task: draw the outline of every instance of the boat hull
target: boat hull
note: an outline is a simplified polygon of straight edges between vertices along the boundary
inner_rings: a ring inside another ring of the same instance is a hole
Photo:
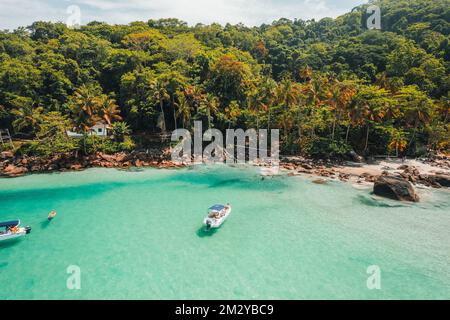
[[[27,233],[26,229],[24,228],[19,228],[19,231],[14,233],[10,232],[5,233],[1,234],[0,235],[0,241],[8,240],[18,238],[26,235]]]
[[[227,211],[223,217],[217,219],[206,217],[204,220],[203,224],[206,228],[211,229],[216,229],[220,227],[226,220],[231,213],[231,208],[227,210]]]

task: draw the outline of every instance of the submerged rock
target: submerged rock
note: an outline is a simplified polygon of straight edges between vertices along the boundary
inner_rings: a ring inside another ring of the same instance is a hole
[[[390,176],[379,176],[375,182],[374,187],[374,194],[384,197],[396,200],[403,201],[418,202],[419,198],[414,189],[413,185],[409,181],[404,179],[400,177]]]
[[[324,179],[318,179],[311,181],[315,184],[323,185],[328,183],[328,181]]]

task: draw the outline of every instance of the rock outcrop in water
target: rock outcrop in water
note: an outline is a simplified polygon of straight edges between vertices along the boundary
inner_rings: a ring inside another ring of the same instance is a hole
[[[437,175],[427,177],[436,184],[438,184],[443,187],[450,187],[450,176],[441,174]]]
[[[396,200],[403,201],[418,202],[419,198],[414,189],[412,183],[405,179],[401,177],[391,176],[380,176],[375,180],[374,189],[374,194],[384,197]]]

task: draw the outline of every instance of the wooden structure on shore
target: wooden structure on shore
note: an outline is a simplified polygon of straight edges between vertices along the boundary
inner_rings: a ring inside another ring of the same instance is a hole
[[[12,141],[11,135],[8,129],[0,129],[0,141],[3,147],[4,145],[5,147],[6,143],[12,144],[10,145],[15,149],[14,145]]]

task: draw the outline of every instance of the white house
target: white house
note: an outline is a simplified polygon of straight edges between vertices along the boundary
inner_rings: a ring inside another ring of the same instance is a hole
[[[108,136],[108,131],[110,128],[110,126],[104,123],[96,123],[91,129],[91,133],[94,135],[101,136],[105,137]]]
[[[108,135],[108,131],[110,128],[110,126],[106,124],[101,122],[102,123],[97,123],[92,127],[91,127],[89,132],[88,135],[94,135],[103,137],[107,137]],[[66,131],[66,132],[69,137],[76,138],[82,138],[83,134],[72,131]]]

